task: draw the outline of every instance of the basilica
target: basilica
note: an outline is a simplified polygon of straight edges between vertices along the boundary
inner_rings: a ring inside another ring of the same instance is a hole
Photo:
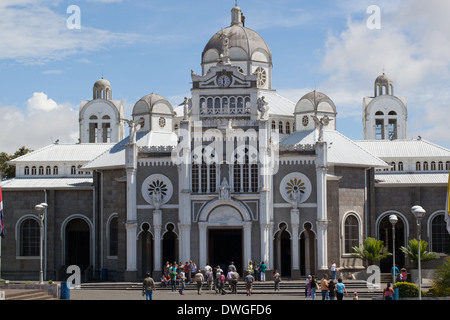
[[[450,253],[450,239],[445,227],[444,216],[450,157],[450,150],[420,138],[412,139],[407,136],[407,103],[405,97],[394,95],[394,81],[384,73],[375,79],[373,88],[368,88],[369,97],[361,97],[364,140],[355,141],[336,131],[337,109],[332,99],[322,92],[312,91],[293,102],[279,95],[272,85],[272,52],[260,34],[243,25],[241,9],[236,5],[231,11],[231,24],[212,36],[201,53],[201,73],[191,72],[191,95],[175,106],[162,96],[155,93],[147,94],[135,103],[130,119],[125,118],[123,100],[113,100],[112,83],[102,78],[94,83],[91,101],[81,101],[79,112],[79,142],[71,144],[55,143],[10,161],[16,168],[16,178],[1,181],[7,237],[1,243],[1,276],[7,279],[37,279],[39,272],[40,244],[40,223],[43,227],[44,276],[46,280],[64,280],[69,265],[80,265],[85,280],[102,279],[121,281],[138,281],[149,271],[156,280],[161,276],[165,261],[194,261],[202,269],[206,264],[225,267],[232,261],[242,273],[249,261],[264,261],[270,271],[276,269],[285,277],[298,279],[306,275],[326,272],[334,260],[342,274],[351,275],[366,269],[363,261],[352,257],[353,247],[361,247],[365,237],[381,239],[391,252],[396,251],[396,266],[409,266],[400,249],[421,231],[422,238],[429,242],[429,250],[444,256]],[[427,212],[420,226],[410,211],[413,205],[421,205]],[[394,246],[392,228],[388,217],[394,213],[398,218]],[[39,219],[34,205],[47,202],[43,220]],[[393,264],[392,260],[378,262],[382,271],[388,273]]]

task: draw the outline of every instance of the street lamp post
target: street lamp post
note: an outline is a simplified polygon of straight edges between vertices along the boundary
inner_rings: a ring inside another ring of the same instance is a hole
[[[45,216],[45,211],[48,206],[47,203],[41,203],[35,206],[35,210],[38,211],[38,214],[40,226],[40,272],[39,283],[41,284],[45,283],[43,281],[43,224]]]
[[[421,259],[420,255],[421,247],[421,222],[426,212],[421,206],[416,205],[411,208],[411,212],[413,213],[416,218],[417,225],[418,231],[418,263],[419,293],[419,300],[421,300]]]
[[[395,224],[397,223],[398,219],[396,215],[394,214],[393,214],[389,216],[389,220],[392,225],[392,229],[393,249],[393,267],[392,272],[393,282],[391,283],[395,284],[396,280],[395,273],[395,266],[396,268],[395,259]]]

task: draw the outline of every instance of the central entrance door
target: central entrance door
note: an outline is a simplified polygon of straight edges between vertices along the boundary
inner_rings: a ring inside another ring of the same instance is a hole
[[[228,271],[227,268],[231,261],[233,261],[241,278],[244,276],[243,271],[247,267],[243,263],[243,257],[242,259],[243,252],[242,229],[238,229],[209,229],[209,237],[208,242],[209,246],[208,251],[208,259],[207,263],[212,267],[220,266],[225,273]]]

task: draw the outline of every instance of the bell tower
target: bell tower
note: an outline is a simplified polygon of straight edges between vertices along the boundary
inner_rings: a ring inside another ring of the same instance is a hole
[[[407,106],[405,97],[394,96],[394,81],[384,73],[377,77],[374,84],[374,97],[365,97],[363,100],[363,114],[364,136],[364,140],[384,140],[407,139]]]

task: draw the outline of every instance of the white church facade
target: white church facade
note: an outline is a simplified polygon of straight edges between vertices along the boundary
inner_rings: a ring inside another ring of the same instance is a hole
[[[2,276],[6,278],[27,279],[38,275],[39,264],[39,223],[33,206],[44,201],[48,204],[44,224],[45,246],[45,278],[64,279],[67,266],[74,264],[81,266],[86,278],[99,278],[105,269],[112,280],[138,281],[149,271],[158,279],[166,262],[194,260],[201,269],[207,264],[227,266],[233,260],[242,273],[249,261],[264,261],[269,268],[294,279],[328,270],[333,259],[342,272],[349,274],[364,270],[363,262],[351,256],[353,246],[361,246],[366,237],[376,237],[392,247],[392,233],[388,217],[395,212],[399,219],[396,247],[397,265],[402,266],[408,263],[398,249],[418,233],[410,208],[418,203],[427,210],[421,234],[431,245],[430,250],[443,254],[450,254],[450,240],[443,220],[450,159],[450,150],[421,139],[407,139],[407,98],[394,96],[394,82],[383,73],[374,83],[374,96],[363,98],[364,141],[353,141],[336,130],[337,111],[334,102],[326,94],[315,91],[306,94],[295,103],[279,95],[272,86],[272,54],[268,45],[255,31],[243,26],[241,8],[232,8],[231,26],[218,31],[207,43],[201,56],[201,74],[192,73],[191,95],[176,107],[156,93],[146,94],[135,105],[130,119],[125,119],[123,101],[112,99],[112,85],[103,77],[93,85],[93,100],[80,102],[80,142],[72,144],[53,144],[11,161],[16,167],[16,177],[2,182],[7,238],[2,241]],[[386,272],[391,267],[382,263],[380,267]]]

